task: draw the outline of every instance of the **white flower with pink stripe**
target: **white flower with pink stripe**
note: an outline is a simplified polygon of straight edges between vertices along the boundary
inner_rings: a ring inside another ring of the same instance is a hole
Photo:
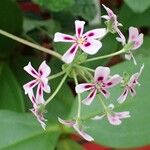
[[[108,110],[110,110],[105,114],[98,116],[100,115],[98,115],[91,119],[94,120],[100,120],[104,117],[107,116],[107,118],[110,124],[115,125],[120,125],[122,123],[122,119],[129,118],[130,116],[131,118],[130,113],[129,111],[118,112],[114,112],[114,110],[113,112],[114,106],[115,105],[111,104],[108,106]]]
[[[97,67],[95,71],[94,80],[94,82],[92,83],[84,83],[80,84],[75,87],[76,93],[82,93],[86,91],[91,91],[89,95],[82,101],[85,105],[90,105],[96,96],[97,92],[99,92],[103,95],[104,95],[105,98],[108,98],[110,94],[108,90],[110,88],[120,83],[122,79],[122,77],[121,77],[117,74],[110,77],[110,69],[107,67]]]
[[[135,89],[136,85],[140,85],[138,82],[138,80],[141,74],[144,67],[144,65],[142,65],[142,68],[141,66],[140,71],[132,75],[130,79],[129,80],[129,81],[126,85],[124,89],[122,94],[121,95],[118,99],[119,104],[120,103],[123,103],[126,99],[129,93],[130,93],[132,97],[136,95],[136,93]]]
[[[28,94],[29,98],[31,99],[32,103],[38,105],[38,104],[42,104],[44,103],[43,92],[44,91],[48,93],[50,93],[50,88],[48,84],[48,77],[51,71],[50,67],[44,62],[46,61],[43,61],[39,67],[38,71],[35,70],[32,66],[30,62],[29,62],[27,66],[24,67],[24,70],[33,77],[34,77],[34,79],[23,86],[24,90],[25,90],[25,94]],[[33,87],[34,89],[37,85],[36,99],[34,96],[33,91]]]
[[[84,26],[85,22],[83,21],[76,20],[75,23],[75,30],[76,36],[73,36],[57,32],[54,37],[54,42],[69,42],[73,43],[72,45],[66,52],[62,57],[62,59],[65,63],[69,63],[68,64],[72,62],[77,52],[78,48],[79,48],[84,52],[88,54],[92,55],[98,52],[98,50],[102,47],[102,43],[98,40],[96,39],[102,38],[106,33],[106,29],[104,28],[98,29],[94,29],[87,32],[83,34],[84,28]]]
[[[24,90],[25,90],[25,94],[29,94],[28,95],[33,105],[33,108],[31,110],[32,112],[36,117],[39,122],[43,128],[44,130],[46,126],[45,123],[46,119],[44,118],[42,110],[40,110],[45,101],[44,100],[43,95],[43,91],[50,93],[50,88],[48,84],[48,77],[51,71],[51,70],[47,64],[46,64],[44,60],[41,65],[40,64],[39,68],[37,72],[32,66],[30,62],[29,62],[27,66],[24,67],[24,70],[33,77],[35,78],[35,79],[29,82],[23,86]],[[33,87],[34,89],[37,85],[37,88],[36,97],[34,96]]]
[[[69,127],[73,127],[77,133],[85,139],[85,140],[90,141],[94,141],[94,140],[91,136],[84,132],[81,126],[82,125],[79,125],[76,121],[70,120],[63,120],[60,118],[58,118],[59,122]]]

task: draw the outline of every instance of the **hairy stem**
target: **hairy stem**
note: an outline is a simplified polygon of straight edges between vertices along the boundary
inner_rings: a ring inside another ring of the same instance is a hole
[[[53,56],[59,58],[57,59],[63,60],[61,58],[62,56],[58,53],[54,51],[43,47],[35,44],[26,40],[23,39],[14,35],[0,29],[0,34],[1,34],[16,41],[31,47],[44,52],[49,54]]]
[[[66,76],[64,76],[59,84],[56,89],[50,97],[46,100],[45,105],[47,105],[55,96],[59,91],[65,81],[67,77],[67,74],[64,75]]]
[[[48,80],[50,80],[58,77],[64,74],[65,72],[66,71],[62,71],[60,72],[55,74],[48,77]]]

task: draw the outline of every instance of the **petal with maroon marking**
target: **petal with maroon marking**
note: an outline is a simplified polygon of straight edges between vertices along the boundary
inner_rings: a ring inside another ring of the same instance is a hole
[[[110,94],[107,89],[101,88],[99,90],[103,95],[106,99],[107,98],[111,95]]]
[[[50,86],[48,84],[48,79],[47,78],[43,78],[41,82],[42,89],[47,93],[50,93],[51,91]]]
[[[117,75],[112,76],[110,79],[105,82],[105,88],[109,88],[114,86],[120,83],[122,79],[122,77],[121,76],[116,74]]]
[[[39,67],[38,72],[41,78],[42,77],[46,77],[51,73],[51,69],[50,68],[46,63],[44,60]]]
[[[116,25],[115,29],[116,31],[119,35],[120,36],[116,38],[117,41],[122,43],[122,45],[125,45],[126,41],[125,37]]]
[[[129,90],[132,97],[136,95],[136,91],[135,91],[134,87],[130,87]]]
[[[39,75],[37,71],[32,67],[31,62],[29,62],[27,66],[24,67],[24,70],[28,73],[35,78],[38,78]]]
[[[37,80],[33,80],[29,82],[24,85],[23,84],[24,91],[25,89],[25,94],[26,94],[30,93],[31,89],[32,91],[33,89],[38,83],[38,81]]]
[[[106,10],[109,17],[114,17],[115,15],[111,9],[107,7],[103,4],[102,5],[105,9]]]
[[[70,50],[66,50],[68,51],[62,56],[62,60],[66,63],[68,64],[72,62],[74,58],[78,48],[78,43],[77,45],[76,43],[72,45],[69,49]]]
[[[43,84],[39,83],[37,88],[36,97],[36,102],[37,106],[39,104],[44,104],[45,100],[44,102],[43,92],[42,85]]]
[[[126,87],[120,97],[117,99],[118,103],[120,103],[120,104],[124,102],[126,99],[129,92],[129,91],[128,87]]]
[[[94,88],[94,84],[90,83],[83,83],[78,85],[75,87],[75,89],[76,93],[80,93],[90,90]]]
[[[75,26],[76,36],[77,38],[81,38],[83,34],[84,27],[85,21],[81,21],[77,20],[75,22]]]
[[[73,126],[75,123],[75,121],[69,120],[64,120],[58,117],[58,120],[60,123],[70,127],[74,127]]]
[[[75,42],[76,41],[75,37],[71,36],[70,35],[57,32],[56,34],[55,32],[54,38],[54,42]]]
[[[81,49],[82,50],[86,53],[92,55],[96,54],[102,46],[102,43],[100,41],[92,39],[90,39],[88,40],[82,44],[79,45]]]
[[[86,105],[90,105],[94,99],[96,95],[97,91],[95,88],[94,90],[92,90],[88,96],[86,97],[88,98],[86,98],[81,102]]]
[[[101,28],[99,29],[94,29],[89,31],[84,34],[83,33],[83,37],[96,39],[99,38],[101,38],[105,36],[107,31],[106,32],[106,28]]]
[[[143,43],[143,39],[144,35],[141,33],[137,38],[137,39],[133,41],[134,43],[134,45],[132,49],[134,50],[139,48]]]
[[[108,114],[107,113],[107,117],[110,124],[115,125],[120,125],[122,123],[120,119],[117,115],[113,114],[114,115]]]
[[[94,80],[96,82],[102,82],[106,81],[110,73],[110,68],[108,67],[103,67],[99,66],[101,67],[97,67],[95,71]]]
[[[79,135],[83,137],[85,140],[90,141],[94,141],[94,140],[90,135],[86,133],[82,130],[80,129],[78,124],[77,123],[73,125],[73,128],[77,131]]]
[[[131,42],[136,40],[139,34],[139,33],[138,29],[134,27],[130,27],[129,30],[129,37],[128,42]]]

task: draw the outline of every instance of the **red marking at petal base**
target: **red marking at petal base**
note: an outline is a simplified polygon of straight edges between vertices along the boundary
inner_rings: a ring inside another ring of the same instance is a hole
[[[88,42],[83,45],[86,47],[87,47],[91,45],[92,44]]]
[[[68,37],[64,37],[65,40],[74,40],[72,38]]]
[[[92,32],[88,34],[88,37],[94,36],[94,33]]]
[[[93,86],[94,85],[85,85],[84,88],[89,88]]]
[[[76,46],[74,46],[70,51],[71,54],[74,53],[74,52],[76,48]]]
[[[98,76],[98,81],[101,81],[105,78],[101,76],[99,78]]]
[[[78,35],[82,34],[81,33],[81,28],[78,28]]]
[[[110,82],[106,84],[109,86],[112,85],[112,82]]]

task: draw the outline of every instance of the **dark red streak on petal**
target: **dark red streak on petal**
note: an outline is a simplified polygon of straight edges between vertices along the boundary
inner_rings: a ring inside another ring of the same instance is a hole
[[[110,82],[106,84],[109,86],[112,85],[112,82]]]
[[[41,70],[39,71],[40,75],[43,75],[43,71]]]
[[[33,95],[32,98],[33,102],[35,102],[35,97]]]
[[[81,28],[77,28],[79,29],[76,31],[78,31],[78,35],[82,34],[81,33]]]
[[[65,40],[74,40],[70,37],[64,37]]]
[[[133,89],[131,87],[130,89],[131,93],[134,93]]]
[[[106,90],[102,89],[100,90],[105,94],[107,94]]]
[[[101,76],[99,78],[98,76],[98,81],[101,81],[105,78]]]
[[[94,36],[94,33],[92,32],[88,34],[88,37]]]
[[[35,75],[37,75],[35,71],[33,70],[31,70],[31,74],[32,73]]]
[[[93,96],[95,92],[95,89],[89,96],[89,98],[93,97]]]
[[[84,88],[89,88],[93,87],[93,85],[85,85]]]
[[[87,47],[91,45],[92,44],[88,42],[83,45],[86,47]]]
[[[70,51],[71,54],[74,53],[75,49],[76,51],[76,46],[74,46]]]
[[[124,90],[126,91],[122,94],[125,95],[127,91],[128,90]]]
[[[40,85],[39,91],[39,95],[43,94],[42,93],[41,87]]]

